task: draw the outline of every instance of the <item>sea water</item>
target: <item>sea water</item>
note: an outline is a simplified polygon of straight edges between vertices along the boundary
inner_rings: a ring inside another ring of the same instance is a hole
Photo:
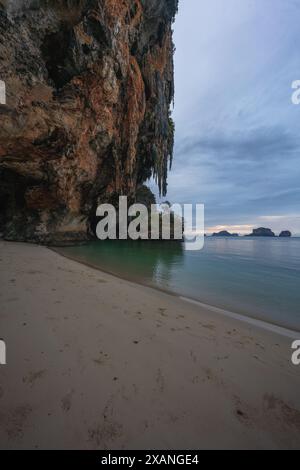
[[[60,250],[63,254],[111,273],[130,280],[169,291],[207,304],[274,324],[300,331],[300,238],[250,238],[246,237],[234,238],[218,238],[206,237],[204,250],[196,252],[184,250],[184,245],[178,242],[122,241],[92,242],[82,246],[64,248]]]

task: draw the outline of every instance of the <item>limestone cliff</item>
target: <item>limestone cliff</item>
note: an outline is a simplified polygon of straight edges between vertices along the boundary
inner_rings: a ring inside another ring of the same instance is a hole
[[[161,192],[165,194],[168,168],[172,155],[174,130],[169,110],[174,95],[172,24],[177,8],[177,0],[0,0],[0,79],[6,83],[6,105],[0,105],[0,232],[8,239],[58,243],[85,239],[90,232],[90,227],[97,205],[104,202],[113,202],[119,194],[129,195],[134,201],[139,186],[152,175],[156,177]]]

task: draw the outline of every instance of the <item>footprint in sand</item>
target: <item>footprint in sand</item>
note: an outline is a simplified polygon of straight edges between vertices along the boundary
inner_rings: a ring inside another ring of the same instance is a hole
[[[203,328],[208,329],[212,331],[216,329],[216,327],[212,324],[204,324],[200,322],[199,323]]]
[[[285,425],[296,428],[299,433],[300,431],[300,410],[294,408],[285,402],[280,398],[274,396],[270,394],[266,394],[263,398],[263,409],[266,414],[270,414],[273,418],[275,418],[277,423],[281,422]]]
[[[216,356],[216,360],[219,361],[228,360],[229,358],[229,356]]]
[[[23,377],[23,382],[28,384],[32,387],[35,383],[38,380],[42,379],[46,373],[46,370],[42,370],[34,372],[32,370],[27,376]]]
[[[250,408],[247,404],[243,403],[242,402],[240,398],[236,396],[234,396],[235,410],[235,414],[238,420],[243,424],[247,426],[248,426],[252,425],[252,421],[250,417],[255,415],[257,414],[257,410],[253,409],[252,411]]]
[[[168,317],[168,315],[166,313],[167,309],[165,308],[160,308],[158,309],[160,314],[160,315],[164,317]]]
[[[158,386],[160,392],[163,393],[165,386],[165,380],[163,375],[161,369],[158,369],[156,378],[156,382]]]
[[[104,353],[101,350],[99,357],[95,359],[93,359],[93,362],[98,365],[104,365],[109,358],[108,354]]]
[[[74,392],[74,390],[73,390],[67,394],[67,395],[62,398],[61,403],[61,407],[64,412],[69,412],[71,408],[72,404],[72,400]]]
[[[108,422],[105,419],[104,423],[98,425],[88,430],[88,441],[94,445],[106,449],[114,441],[122,436],[122,432],[123,428],[122,425],[114,421]]]
[[[5,424],[6,432],[9,438],[14,440],[21,439],[24,435],[24,428],[30,415],[32,411],[31,405],[26,404],[18,406],[14,409],[6,416],[5,420]]]

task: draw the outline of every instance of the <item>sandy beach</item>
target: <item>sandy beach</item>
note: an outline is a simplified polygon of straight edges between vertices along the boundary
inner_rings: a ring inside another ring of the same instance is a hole
[[[7,365],[0,366],[0,448],[5,449],[214,449],[300,449],[300,368],[291,364],[291,337],[241,321],[153,289],[128,282],[66,258],[44,247],[0,241],[0,338],[5,341],[7,349]]]

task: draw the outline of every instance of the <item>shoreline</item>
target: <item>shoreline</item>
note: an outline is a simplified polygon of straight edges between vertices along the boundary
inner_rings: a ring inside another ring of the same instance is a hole
[[[195,305],[150,287],[136,284],[67,258],[46,247],[0,241],[1,276],[0,293],[0,334],[7,344],[7,366],[0,366],[0,447],[6,449],[114,449],[132,450],[149,448],[157,450],[212,449],[300,449],[300,369],[291,364],[291,340],[275,331],[268,331],[210,310],[205,306]]]
[[[187,302],[192,303],[201,307],[206,308],[218,314],[226,316],[237,320],[241,322],[245,322],[247,324],[253,325],[264,330],[276,333],[283,336],[293,339],[299,339],[300,335],[300,332],[293,330],[268,322],[252,317],[233,312],[200,302],[199,301],[182,296],[178,296],[183,300]]]
[[[242,322],[256,326],[265,330],[274,332],[293,339],[300,339],[300,331],[294,330],[281,325],[263,320],[253,315],[253,316],[231,311],[225,308],[219,307],[215,305],[208,304],[197,299],[179,294],[171,290],[165,289],[155,285],[144,283],[135,279],[127,278],[88,262],[80,260],[74,256],[67,255],[66,253],[62,252],[63,248],[57,247],[45,247],[48,249],[67,259],[78,263],[112,276],[117,279],[126,281],[140,286],[147,287],[156,291],[161,292],[184,301],[212,311],[212,312],[230,317]]]

